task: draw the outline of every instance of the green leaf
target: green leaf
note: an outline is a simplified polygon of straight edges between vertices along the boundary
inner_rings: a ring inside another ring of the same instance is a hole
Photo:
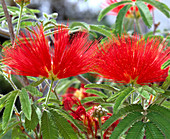
[[[118,108],[119,108],[119,107],[130,94],[133,93],[134,89],[131,87],[129,87],[120,92],[120,94],[117,98],[114,105],[113,110],[114,113],[116,113]]]
[[[98,25],[90,25],[90,30],[93,31],[97,32],[110,38],[112,38],[112,33],[109,31],[105,29]]]
[[[89,84],[85,85],[85,88],[97,88],[104,89],[115,92],[115,91],[119,91],[119,89],[117,88],[115,88],[105,84],[97,84],[91,83],[93,84]]]
[[[100,91],[98,91],[93,89],[89,89],[84,92],[88,93],[95,94],[95,95],[105,98],[109,97]]]
[[[13,111],[14,105],[19,91],[17,90],[13,91],[12,91],[10,95],[7,99],[6,106],[3,114],[2,129],[5,129],[7,127],[8,123],[11,118]]]
[[[167,120],[167,122],[168,120],[170,124],[170,118],[169,120],[170,114],[170,110],[162,106],[156,104],[154,105],[150,105],[149,109],[148,107],[148,112],[154,112],[159,113],[162,117],[163,118]]]
[[[106,129],[117,120],[123,116],[128,114],[129,113],[138,111],[136,112],[143,112],[144,111],[142,106],[139,104],[132,104],[127,106],[126,106],[120,109],[117,113],[112,115],[102,126],[103,131],[105,129]]]
[[[97,97],[93,96],[95,97],[87,97],[81,100],[81,103],[94,102],[96,101],[94,100],[101,99],[103,98],[101,97]]]
[[[144,87],[140,87],[137,89],[141,96],[148,100],[150,97],[149,93],[142,88]]]
[[[21,108],[25,116],[28,120],[31,120],[31,114],[32,112],[31,105],[28,94],[26,90],[27,89],[22,88],[21,93],[20,91],[19,95],[21,106]]]
[[[136,4],[139,10],[141,16],[145,24],[146,25],[150,28],[151,27],[153,23],[153,19],[151,14],[148,8],[144,2],[137,1]]]
[[[156,112],[150,112],[146,115],[149,120],[155,124],[156,124],[157,127],[163,132],[166,137],[166,138],[170,137],[170,131],[169,133],[170,126],[169,122],[165,119],[162,117],[163,116]]]
[[[151,94],[155,96],[156,95],[156,91],[151,87],[147,86],[149,85],[146,85],[142,86],[142,88]]]
[[[0,98],[0,110],[4,107],[8,97],[11,93],[9,93],[5,95]]]
[[[41,127],[43,138],[44,139],[57,139],[58,137],[58,128],[54,125],[54,121],[53,120],[50,112],[44,111],[42,116],[41,123]]]
[[[145,124],[145,129],[146,131],[145,132],[146,138],[151,139],[164,139],[165,138],[162,133],[158,128],[157,126],[150,122],[149,122]]]
[[[143,131],[144,127],[144,123],[142,121],[138,121],[140,122],[137,122],[132,126],[128,132],[127,137],[126,135],[126,139],[143,139],[144,133],[144,129]]]
[[[161,67],[161,69],[163,69],[167,68],[170,64],[170,60],[167,60]]]
[[[168,89],[169,85],[170,87],[170,75],[169,75],[164,82],[161,87],[161,88],[165,90]]]
[[[109,97],[106,101],[107,102],[111,102],[115,100],[120,94],[120,92],[116,92],[118,93],[115,93]]]
[[[168,7],[168,6],[161,2],[154,0],[136,0],[138,1],[142,1],[150,4],[158,9],[165,15],[169,18],[170,16],[169,12],[170,10]]]
[[[50,112],[52,116],[53,121],[57,127],[59,131],[59,132],[64,139],[78,139],[73,129],[70,124],[69,122],[68,124],[68,122],[63,116],[52,110],[50,110]]]
[[[30,84],[31,86],[36,87],[40,84],[45,80],[45,78],[41,78],[41,79],[37,81]]]
[[[120,2],[114,3],[109,6],[101,11],[99,14],[98,19],[98,21],[102,21],[101,20],[108,12],[117,7],[124,4],[131,3],[133,2],[131,1],[122,1]]]
[[[32,96],[36,96],[39,97],[43,96],[43,93],[39,91],[38,90],[38,89],[30,85],[28,86],[25,87],[25,88],[28,92],[29,90],[29,92]]]
[[[73,22],[68,26],[71,28],[78,27],[82,27],[87,30],[91,29],[90,28],[88,24],[84,22]]]
[[[26,129],[30,131],[35,129],[35,128],[37,125],[39,121],[38,114],[37,116],[36,109],[37,109],[39,108],[34,105],[32,105],[32,109],[31,120],[28,120],[25,116],[25,125]]]
[[[137,121],[142,119],[143,115],[139,112],[135,112],[133,113],[129,113],[125,118],[121,120],[119,124],[117,125],[112,133],[110,138],[113,139],[118,139],[121,135],[122,134],[131,126]]]
[[[154,90],[158,93],[165,93],[165,90],[158,87],[153,87]]]
[[[129,5],[125,5],[122,9],[121,8],[117,16],[115,25],[116,33],[120,35],[118,36],[121,36],[123,24],[123,20],[127,12],[132,5],[131,4],[127,4]]]
[[[11,134],[12,138],[13,139],[27,139],[26,135],[23,133],[22,132],[19,126],[15,126],[17,127],[14,127],[12,131],[12,136]]]
[[[73,124],[79,129],[80,129],[82,132],[85,128],[74,119],[73,116],[72,116],[66,111],[62,109],[55,109],[56,113],[57,112],[68,120]]]

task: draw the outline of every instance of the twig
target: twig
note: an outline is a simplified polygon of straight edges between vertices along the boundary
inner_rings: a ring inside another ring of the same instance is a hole
[[[1,0],[1,2],[4,12],[5,16],[7,20],[9,30],[10,38],[13,44],[15,37],[13,29],[12,22],[12,21],[8,11],[7,8],[5,1],[6,0]]]
[[[91,84],[91,82],[87,80],[87,79],[80,75],[76,75],[78,76],[74,76],[80,81],[81,81],[81,83],[85,84],[83,85],[90,84]]]

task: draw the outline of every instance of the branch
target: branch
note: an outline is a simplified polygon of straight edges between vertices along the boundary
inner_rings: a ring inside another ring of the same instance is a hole
[[[8,11],[7,8],[5,1],[6,0],[1,0],[1,2],[4,12],[5,16],[7,20],[9,30],[10,38],[12,42],[12,44],[15,38],[14,31],[13,30],[12,21]]]
[[[81,81],[81,83],[85,84],[83,85],[90,84],[91,84],[91,82],[87,80],[87,79],[80,75],[76,75],[78,76],[74,76],[80,81]]]

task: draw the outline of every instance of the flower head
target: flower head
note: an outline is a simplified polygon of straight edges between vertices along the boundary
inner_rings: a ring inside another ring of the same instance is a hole
[[[94,54],[94,51],[96,47],[96,43],[89,40],[88,38],[88,34],[84,32],[71,35],[69,35],[69,30],[65,28],[59,27],[58,29],[58,33],[54,34],[54,39],[53,41],[54,47],[49,46],[49,39],[45,35],[42,27],[39,28],[32,33],[28,33],[21,38],[15,41],[14,47],[4,48],[3,57],[3,64],[8,66],[15,71],[15,74],[26,76],[45,77],[51,79],[58,79],[65,78],[88,72],[91,65]]]
[[[137,6],[134,6],[132,7],[127,11],[126,16],[127,17],[131,18],[134,17],[134,14],[133,14],[135,11],[136,17],[140,17],[140,14],[138,9]],[[114,3],[116,3],[122,1],[127,1],[125,0],[107,0],[102,4],[102,8],[105,8],[109,6]],[[119,13],[120,9],[121,9],[127,4],[123,4],[119,6],[118,6],[110,11],[108,14],[113,15],[117,15]],[[147,3],[145,3],[149,9],[151,12],[153,8],[153,6]],[[131,1],[135,2],[137,0],[131,0]]]
[[[141,85],[156,82],[160,82],[165,80],[168,75],[168,71],[169,67],[165,69],[161,69],[161,65],[165,62],[170,58],[170,49],[164,50],[166,46],[164,43],[161,43],[160,40],[148,39],[146,42],[143,37],[140,40],[138,36],[132,36],[132,39],[129,35],[126,39],[124,36],[115,41],[111,40],[103,44],[103,46],[99,51],[97,58],[96,56],[94,71],[95,71],[100,74],[104,77],[110,79],[111,79],[116,82],[126,83],[136,83]]]

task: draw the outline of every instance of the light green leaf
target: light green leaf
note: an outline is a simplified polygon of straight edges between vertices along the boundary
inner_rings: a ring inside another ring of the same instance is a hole
[[[161,88],[165,90],[168,89],[169,85],[170,87],[170,75],[169,75],[164,82],[161,87]]]
[[[141,96],[148,100],[150,97],[149,93],[142,88],[144,87],[140,87],[137,89]]]
[[[129,87],[120,92],[120,94],[117,98],[115,102],[115,104],[113,108],[113,112],[116,113],[118,108],[119,108],[119,107],[130,94],[133,93],[134,89],[131,87]]]
[[[119,1],[121,2],[114,3],[109,6],[101,11],[99,14],[98,19],[98,21],[102,21],[101,20],[108,12],[117,7],[124,4],[131,3],[133,2],[131,1]]]
[[[3,115],[2,128],[5,129],[7,127],[8,123],[11,118],[13,111],[14,105],[19,91],[17,90],[13,91],[12,91],[10,95],[7,99],[5,110],[4,109]]]
[[[120,92],[117,92],[115,93],[109,97],[106,101],[109,102],[111,102],[115,100],[120,94]]]
[[[41,123],[41,127],[43,138],[44,139],[57,139],[58,137],[59,132],[58,134],[58,128],[54,125],[54,121],[53,120],[50,112],[44,111],[42,116]]]
[[[26,90],[27,89],[22,88],[21,93],[20,91],[19,95],[21,106],[21,108],[25,116],[28,120],[31,120],[31,114],[32,112],[31,105],[28,94]]]
[[[141,16],[145,24],[146,25],[150,28],[151,27],[153,23],[153,19],[151,14],[148,8],[144,2],[137,1],[136,4],[139,10]]]
[[[11,93],[9,93],[5,95],[0,98],[0,110],[4,107],[8,97]]]
[[[113,139],[117,139],[131,126],[137,121],[142,119],[143,115],[139,112],[135,112],[133,113],[129,113],[125,118],[121,120],[119,124],[117,125],[112,133],[111,137],[109,138]]]
[[[98,25],[90,25],[90,30],[93,31],[97,32],[110,38],[112,38],[112,33],[109,31],[105,29]]]
[[[135,0],[138,1],[142,1],[150,4],[158,9],[165,15],[169,18],[170,16],[170,11],[169,13],[170,10],[168,6],[161,2],[154,0]]]
[[[149,122],[145,124],[145,127],[146,131],[145,132],[146,138],[151,139],[165,139],[165,138],[162,133],[158,128],[157,126],[150,122]]]
[[[122,9],[121,8],[117,16],[115,25],[116,33],[120,35],[118,36],[121,36],[123,25],[123,20],[127,12],[130,8],[131,7],[133,6],[131,4],[127,4],[129,5],[125,5]]]
[[[161,67],[161,69],[163,69],[167,68],[170,64],[170,59],[166,61]]]
[[[109,97],[100,91],[98,91],[93,89],[89,89],[84,92],[89,93],[97,95],[100,97],[106,98]]]
[[[25,88],[28,92],[29,90],[29,92],[32,96],[36,96],[39,97],[43,96],[43,93],[39,91],[38,90],[38,89],[30,85],[28,86],[25,87]]]
[[[36,87],[40,84],[45,80],[45,78],[41,78],[41,79],[37,81],[30,84],[31,86]]]
[[[79,27],[83,27],[84,29],[89,30],[90,28],[88,24],[84,22],[73,22],[68,26],[71,28]]]
[[[143,112],[144,111],[142,106],[139,104],[132,104],[127,106],[126,106],[120,109],[117,113],[112,115],[102,126],[102,130],[106,129],[117,120],[125,115],[127,115],[129,113],[138,111],[136,112]]]
[[[102,97],[98,97],[92,96],[94,97],[87,97],[81,100],[81,103],[94,102],[96,101],[94,100],[101,99],[102,99]]]
[[[137,122],[130,128],[130,129],[127,134],[126,139],[143,139],[144,133],[144,123],[141,121]]]
[[[104,89],[115,92],[115,91],[119,91],[119,89],[117,88],[115,88],[105,84],[99,84],[91,83],[93,84],[89,84],[85,85],[85,88],[97,88]]]
[[[156,95],[156,91],[151,87],[147,86],[149,85],[145,85],[141,87],[143,88],[143,89],[147,91],[151,94],[155,96]]]

